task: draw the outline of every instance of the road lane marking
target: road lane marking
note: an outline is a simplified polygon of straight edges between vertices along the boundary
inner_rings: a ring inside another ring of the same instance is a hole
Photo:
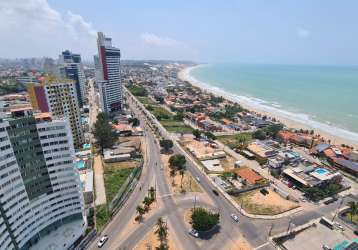
[[[253,249],[256,250],[257,250],[265,246],[270,244],[270,242],[267,242]]]
[[[171,196],[173,196],[173,194],[171,193],[167,194],[166,194],[159,196],[157,197],[159,198],[163,198]]]

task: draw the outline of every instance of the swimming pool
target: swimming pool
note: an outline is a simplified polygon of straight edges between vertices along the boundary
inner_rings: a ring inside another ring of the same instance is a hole
[[[87,143],[85,144],[83,144],[83,149],[90,149],[91,145],[92,144]]]
[[[330,171],[327,170],[322,168],[317,168],[314,172],[318,173],[316,174],[322,174],[320,175],[326,174]]]
[[[81,160],[78,161],[74,164],[76,164],[76,168],[80,170],[84,169],[86,166],[85,161]]]

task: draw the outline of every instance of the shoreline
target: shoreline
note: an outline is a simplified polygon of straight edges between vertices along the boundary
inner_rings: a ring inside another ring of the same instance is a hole
[[[320,134],[325,140],[331,140],[331,144],[336,145],[344,144],[358,148],[358,134],[341,128],[326,124],[313,120],[306,114],[297,114],[274,107],[263,104],[261,100],[229,93],[223,89],[216,87],[200,81],[190,75],[190,71],[196,68],[205,67],[205,63],[190,67],[186,67],[179,72],[178,76],[181,80],[189,82],[192,85],[198,87],[203,90],[211,93],[217,96],[221,96],[226,99],[231,101],[236,102],[249,111],[254,112],[273,117],[281,122],[289,128],[309,130],[314,130],[316,134]]]

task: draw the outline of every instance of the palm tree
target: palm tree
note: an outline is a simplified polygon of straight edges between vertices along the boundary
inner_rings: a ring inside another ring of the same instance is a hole
[[[138,214],[138,216],[136,218],[139,220],[141,220],[143,215],[145,212],[144,208],[140,205],[139,204],[136,208],[136,210]]]
[[[143,201],[144,206],[144,210],[147,211],[149,211],[149,208],[152,202],[151,198],[147,196],[146,196]]]
[[[350,208],[350,213],[351,221],[353,221],[353,216],[357,214],[358,214],[358,202],[350,201],[348,204]]]
[[[182,189],[182,185],[185,172],[185,168],[181,168],[183,169],[180,169],[181,181],[181,187]]]
[[[170,170],[170,175],[172,178],[172,184],[174,187],[175,183],[174,178],[176,174],[176,168],[175,170],[174,168]]]
[[[149,195],[152,200],[154,201],[156,197],[156,191],[154,187],[150,187],[149,191]]]
[[[167,226],[163,219],[160,217],[157,222],[157,228],[155,232],[158,236],[159,239],[161,243],[160,245],[164,247],[168,246],[167,245],[167,242],[168,230]]]

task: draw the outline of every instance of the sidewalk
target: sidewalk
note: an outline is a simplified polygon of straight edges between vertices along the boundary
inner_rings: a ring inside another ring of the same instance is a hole
[[[94,170],[95,178],[94,176],[95,185],[96,197],[95,204],[96,206],[104,204],[106,204],[106,196],[104,183],[103,170],[102,162],[101,157],[100,155],[96,155],[94,158]]]

